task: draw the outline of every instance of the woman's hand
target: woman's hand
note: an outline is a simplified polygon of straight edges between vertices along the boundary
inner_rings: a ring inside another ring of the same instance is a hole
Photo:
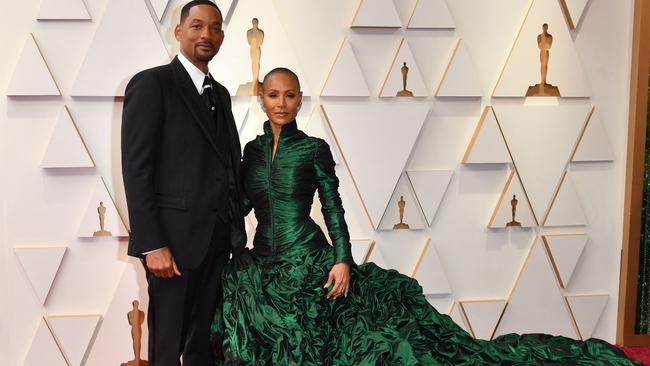
[[[336,299],[342,295],[347,296],[349,288],[350,275],[349,272],[349,264],[345,263],[339,263],[334,265],[329,274],[327,282],[324,286],[325,289],[331,286],[334,281],[334,286],[330,292],[328,293],[327,298]]]

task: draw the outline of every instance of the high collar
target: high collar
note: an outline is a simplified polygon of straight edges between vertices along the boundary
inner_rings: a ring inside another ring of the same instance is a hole
[[[280,138],[283,138],[295,135],[298,131],[296,120],[294,119],[293,121],[283,126],[280,134]],[[273,133],[272,129],[270,125],[270,121],[267,120],[263,125],[265,135],[272,138],[273,137]]]

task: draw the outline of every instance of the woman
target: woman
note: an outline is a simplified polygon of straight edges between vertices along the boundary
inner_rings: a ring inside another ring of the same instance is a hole
[[[246,213],[254,208],[258,223],[253,250],[234,261],[223,275],[224,296],[222,312],[216,314],[213,324],[213,340],[217,347],[223,345],[223,363],[229,365],[531,365],[547,364],[636,365],[611,345],[599,340],[580,342],[561,337],[541,335],[506,335],[489,342],[474,339],[447,316],[439,313],[427,302],[417,281],[392,270],[384,270],[371,263],[356,266],[352,260],[349,236],[339,195],[335,166],[329,147],[323,140],[308,136],[297,129],[295,120],[302,98],[298,77],[288,69],[278,68],[268,73],[264,79],[260,96],[263,108],[269,119],[264,126],[264,134],[245,145],[242,166]],[[317,189],[332,245],[328,244],[323,233],[309,215],[314,194]]]

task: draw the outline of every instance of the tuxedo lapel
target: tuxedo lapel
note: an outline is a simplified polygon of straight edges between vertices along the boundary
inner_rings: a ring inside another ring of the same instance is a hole
[[[189,75],[176,56],[172,62],[174,74],[174,81],[181,97],[181,98],[190,112],[194,120],[199,126],[215,151],[220,154],[216,144],[216,134],[215,123],[213,117],[206,107],[196,89]]]

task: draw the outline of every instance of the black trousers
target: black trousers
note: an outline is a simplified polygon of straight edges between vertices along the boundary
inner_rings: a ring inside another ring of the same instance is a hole
[[[230,225],[219,222],[215,225],[210,247],[202,263],[196,268],[191,270],[180,268],[181,276],[169,279],[157,278],[146,269],[149,299],[148,318],[149,340],[148,346],[150,366],[180,366],[181,354],[183,359],[183,366],[205,366],[214,364],[214,351],[210,343],[210,329],[216,307],[221,305],[222,298],[221,273],[229,258],[230,248]]]

